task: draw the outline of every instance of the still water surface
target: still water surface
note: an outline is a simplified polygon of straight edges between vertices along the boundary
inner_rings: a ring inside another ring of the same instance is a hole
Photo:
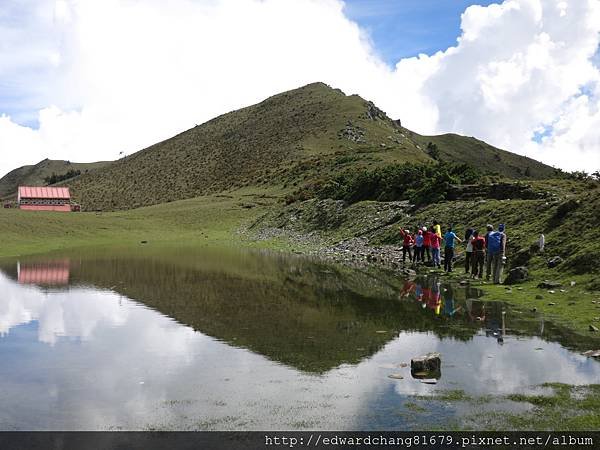
[[[418,413],[407,406],[418,395],[434,395],[441,390],[463,390],[470,395],[523,393],[546,381],[586,384],[600,381],[600,364],[574,351],[582,344],[563,330],[535,315],[513,311],[499,303],[479,301],[475,290],[443,284],[436,278],[411,281],[299,258],[253,252],[201,251],[109,251],[7,261],[0,264],[0,430],[215,429],[417,429],[459,422],[466,413],[462,405],[431,401],[431,409]],[[411,376],[409,364],[412,357],[435,351],[442,354],[441,377],[431,385]]]

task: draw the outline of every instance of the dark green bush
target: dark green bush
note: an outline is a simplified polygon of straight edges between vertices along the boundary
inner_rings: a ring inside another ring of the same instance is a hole
[[[320,198],[328,198],[344,200],[350,203],[366,200],[388,201],[403,200],[408,200],[415,204],[420,205],[446,200],[451,184],[470,184],[479,180],[481,176],[477,171],[465,164],[437,163],[439,164],[398,164],[366,170],[355,170],[344,172],[324,185],[316,194]]]

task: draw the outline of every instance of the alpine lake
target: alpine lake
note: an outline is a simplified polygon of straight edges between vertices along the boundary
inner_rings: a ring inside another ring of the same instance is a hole
[[[436,276],[408,279],[378,269],[352,268],[301,256],[255,250],[160,248],[142,244],[135,248],[109,248],[0,260],[0,430],[319,430],[466,429],[479,427],[477,417],[495,411],[527,412],[531,405],[509,400],[510,395],[543,395],[548,389],[543,383],[592,384],[600,381],[600,361],[581,355],[589,343],[531,311],[516,311],[508,305],[484,299],[476,289],[446,283]],[[440,353],[441,369],[433,374],[411,370],[411,359],[433,352]]]

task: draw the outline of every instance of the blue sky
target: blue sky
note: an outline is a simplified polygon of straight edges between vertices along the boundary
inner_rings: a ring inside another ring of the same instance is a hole
[[[461,15],[468,6],[475,5],[487,6],[492,3],[501,3],[500,1],[484,0],[475,1],[469,0],[346,0],[345,14],[368,31],[377,51],[384,61],[392,66],[402,58],[415,56],[421,53],[431,54],[455,45],[460,34],[460,21]]]

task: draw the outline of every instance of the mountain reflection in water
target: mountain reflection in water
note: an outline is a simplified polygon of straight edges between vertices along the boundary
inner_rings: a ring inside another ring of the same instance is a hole
[[[389,414],[390,408],[401,408],[411,394],[425,394],[441,387],[483,393],[509,393],[548,381],[588,383],[600,377],[600,365],[564,348],[576,345],[576,339],[548,322],[542,331],[540,319],[524,318],[500,303],[478,301],[476,290],[444,284],[435,278],[404,280],[383,274],[350,269],[306,259],[253,252],[204,251],[200,253],[175,250],[158,252],[120,252],[10,262],[0,266],[0,359],[0,429],[136,429],[152,427],[172,429],[377,428],[408,426],[401,414]],[[442,376],[436,387],[423,384],[400,364],[432,350],[442,353]],[[48,282],[62,277],[30,276],[20,279],[24,269],[37,274],[43,267],[60,267],[67,272],[68,285]],[[387,376],[398,373],[405,378],[393,380]]]

